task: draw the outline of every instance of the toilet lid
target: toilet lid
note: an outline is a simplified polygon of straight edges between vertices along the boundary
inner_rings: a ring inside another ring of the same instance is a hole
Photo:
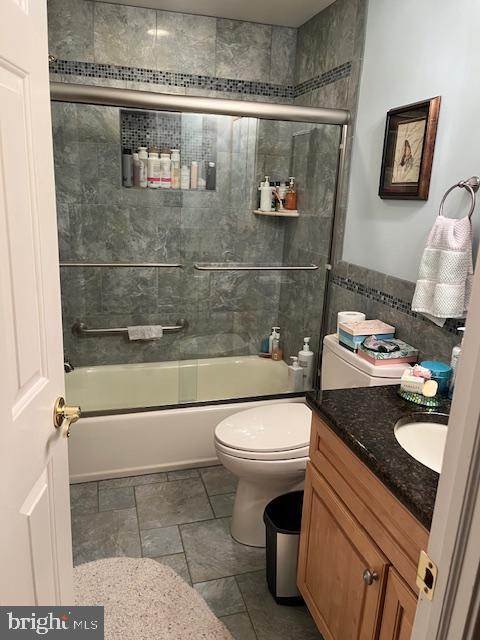
[[[255,452],[284,451],[295,449],[307,446],[310,438],[311,411],[304,403],[283,403],[264,406],[240,412],[228,417],[218,424],[215,430],[216,440],[233,449]]]

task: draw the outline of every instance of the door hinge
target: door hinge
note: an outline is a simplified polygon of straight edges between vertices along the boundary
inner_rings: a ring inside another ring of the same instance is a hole
[[[422,550],[420,554],[420,557],[417,569],[417,574],[416,583],[420,590],[429,600],[433,599],[438,572],[438,568],[429,557],[426,552]]]

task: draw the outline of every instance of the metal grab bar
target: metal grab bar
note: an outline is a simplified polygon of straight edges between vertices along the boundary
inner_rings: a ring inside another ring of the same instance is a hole
[[[114,328],[107,328],[89,329],[85,323],[81,322],[75,322],[71,328],[72,334],[78,337],[87,336],[111,335],[128,334],[128,327]],[[163,326],[163,331],[170,333],[179,331],[188,328],[188,322],[184,319],[178,320],[176,325],[170,326]]]
[[[183,264],[179,263],[125,263],[117,262],[103,263],[69,262],[60,262],[60,267],[115,267],[146,268],[151,267],[162,268],[183,268]]]
[[[317,270],[319,267],[313,264],[302,266],[286,266],[264,265],[249,265],[234,263],[194,263],[194,269],[202,271],[304,271]]]

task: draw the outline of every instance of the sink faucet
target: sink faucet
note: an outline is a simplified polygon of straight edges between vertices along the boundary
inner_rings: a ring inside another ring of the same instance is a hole
[[[68,356],[64,356],[64,369],[65,373],[70,373],[74,371],[74,367],[69,361],[69,360]]]

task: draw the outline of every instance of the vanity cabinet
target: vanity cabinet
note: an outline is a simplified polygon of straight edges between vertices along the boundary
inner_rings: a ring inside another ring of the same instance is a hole
[[[408,587],[392,566],[389,570],[379,640],[409,640],[411,636],[417,603],[417,597]]]
[[[428,532],[332,430],[315,414],[313,418],[310,448],[310,461],[307,465],[298,569],[298,587],[325,640],[409,640],[419,593],[415,583],[417,564],[421,549],[426,547]]]

